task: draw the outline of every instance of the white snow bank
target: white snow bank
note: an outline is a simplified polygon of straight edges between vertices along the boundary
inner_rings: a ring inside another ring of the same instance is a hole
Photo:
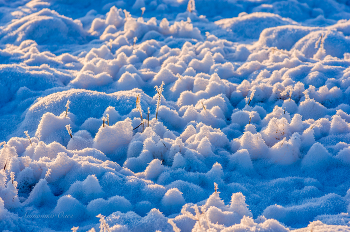
[[[230,29],[234,33],[234,37],[238,40],[251,39],[258,39],[260,34],[265,28],[269,28],[274,27],[291,24],[297,24],[294,21],[287,18],[283,18],[280,16],[275,14],[260,12],[255,12],[250,14],[246,14],[242,16],[229,19],[222,19],[214,23],[225,29]]]
[[[87,34],[84,30],[80,21],[78,20],[73,20],[70,18],[60,15],[56,12],[52,10],[47,9],[43,9],[43,10],[14,21],[5,28],[0,34],[0,43],[8,43],[19,44],[23,41],[28,39],[33,40],[40,44],[52,45],[56,43],[61,44],[70,44],[83,43],[87,41]]]
[[[116,153],[122,149],[122,148],[127,146],[131,140],[133,135],[132,130],[131,120],[129,119],[124,120],[126,121],[121,121],[111,126],[106,125],[105,127],[100,127],[100,128],[95,137],[93,146],[106,154],[112,154]]]

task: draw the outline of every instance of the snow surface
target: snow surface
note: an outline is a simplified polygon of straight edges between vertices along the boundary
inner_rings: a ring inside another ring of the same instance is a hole
[[[4,141],[0,149],[0,231],[261,231],[350,231],[350,3],[344,0],[272,1],[191,0],[190,8],[187,0],[0,0],[0,141]]]

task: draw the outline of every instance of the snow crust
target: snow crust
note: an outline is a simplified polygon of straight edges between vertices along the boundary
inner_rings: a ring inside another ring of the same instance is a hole
[[[350,38],[350,3],[342,0],[277,1],[175,0],[24,0],[0,1],[0,140],[4,141],[0,146],[0,231],[265,231],[350,231]]]

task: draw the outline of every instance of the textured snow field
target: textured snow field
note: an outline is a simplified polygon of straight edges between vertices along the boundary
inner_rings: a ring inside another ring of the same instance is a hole
[[[188,0],[0,0],[0,141],[4,141],[0,149],[0,231],[252,231],[350,231],[350,3],[345,0],[236,1],[226,0],[198,0],[188,9]]]

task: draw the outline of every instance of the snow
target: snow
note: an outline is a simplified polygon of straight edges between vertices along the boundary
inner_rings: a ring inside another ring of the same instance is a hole
[[[298,1],[152,0],[87,1],[83,0],[24,0],[0,1],[0,143],[0,194],[0,231],[293,231],[350,231],[350,183],[349,179],[350,151],[350,5],[344,0]]]

